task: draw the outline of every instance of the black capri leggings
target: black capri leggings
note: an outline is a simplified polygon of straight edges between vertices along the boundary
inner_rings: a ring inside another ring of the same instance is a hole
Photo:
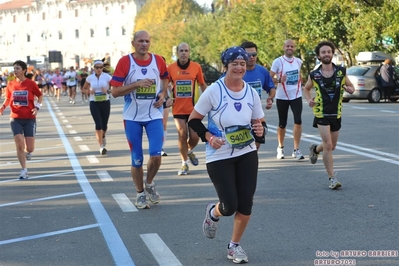
[[[110,114],[110,108],[111,108],[109,99],[106,101],[98,102],[90,101],[90,111],[92,116],[95,123],[95,128],[96,130],[100,130],[107,131],[107,126]]]
[[[253,197],[256,189],[258,169],[258,154],[256,150],[240,156],[213,162],[207,164],[207,170],[217,192],[220,204],[218,209],[223,216],[231,216],[237,211],[244,215],[251,215],[253,202]]]
[[[278,112],[279,120],[279,127],[281,128],[285,128],[287,124],[288,112],[290,106],[294,117],[294,124],[296,124],[301,125],[302,123],[301,116],[303,107],[302,98],[303,97],[299,97],[299,98],[292,100],[284,100],[278,99],[276,100],[276,104]]]

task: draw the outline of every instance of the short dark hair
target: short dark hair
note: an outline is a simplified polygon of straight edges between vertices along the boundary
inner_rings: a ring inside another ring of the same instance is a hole
[[[27,70],[27,64],[24,62],[20,60],[18,60],[14,62],[13,65],[13,66],[17,65],[21,67],[23,70]]]
[[[248,41],[244,41],[240,46],[245,49],[248,48],[255,48],[257,52],[257,48],[258,49],[256,44],[253,42]]]
[[[324,46],[329,46],[332,50],[333,55],[335,51],[335,47],[333,43],[329,41],[323,41],[318,43],[315,49],[316,56],[319,56],[320,50],[321,47]]]

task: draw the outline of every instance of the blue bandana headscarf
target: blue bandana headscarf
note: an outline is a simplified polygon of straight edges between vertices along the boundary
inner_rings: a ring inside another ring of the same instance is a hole
[[[237,59],[242,59],[248,62],[249,58],[249,57],[246,51],[242,47],[238,46],[234,46],[227,49],[221,54],[221,60],[224,66],[226,66],[230,63]]]

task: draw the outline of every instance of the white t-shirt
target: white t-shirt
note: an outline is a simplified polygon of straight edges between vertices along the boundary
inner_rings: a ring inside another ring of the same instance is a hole
[[[289,100],[293,100],[302,97],[301,78],[301,72],[302,60],[296,57],[290,58],[285,57],[287,56],[281,56],[273,61],[271,69],[272,72],[276,73],[276,76],[281,79],[282,76],[286,75],[288,77],[284,83],[279,83],[276,89],[276,93],[275,98],[278,99]]]
[[[104,93],[102,90],[103,87],[106,90],[108,90],[110,85],[109,84],[109,83],[112,78],[109,74],[105,73],[100,73],[102,74],[98,77],[94,74],[89,75],[86,79],[86,82],[90,84],[90,89],[94,91],[94,95],[90,93],[90,101],[94,101],[97,102],[109,100],[109,96],[108,93]]]
[[[223,159],[240,156],[249,152],[257,150],[253,138],[248,138],[248,131],[247,127],[251,124],[251,119],[260,119],[264,117],[264,113],[262,109],[261,101],[256,90],[251,87],[244,81],[244,88],[238,92],[234,92],[228,89],[224,82],[225,77],[221,79],[211,85],[203,92],[194,108],[201,115],[208,115],[208,130],[216,137],[225,139],[226,143],[219,149],[214,149],[207,142],[206,147],[206,163]],[[243,141],[247,140],[245,148],[233,148],[234,143]]]
[[[66,77],[66,85],[69,86],[76,86],[77,82],[77,72],[75,71],[67,71],[64,76],[65,79]]]
[[[151,63],[144,67],[137,64],[131,54],[129,54],[130,62],[130,70],[125,80],[124,85],[133,83],[142,79],[152,79],[155,83],[149,88],[139,88],[124,96],[125,103],[123,113],[123,120],[129,120],[141,122],[145,122],[157,119],[163,119],[163,108],[155,108],[154,104],[158,99],[158,94],[162,92],[161,87],[161,83],[160,72],[158,68],[154,54],[151,54],[152,58]]]

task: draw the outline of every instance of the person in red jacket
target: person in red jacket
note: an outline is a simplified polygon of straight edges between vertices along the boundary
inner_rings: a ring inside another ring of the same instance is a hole
[[[22,168],[19,178],[22,179],[28,178],[28,172],[26,166],[26,160],[31,160],[31,154],[34,150],[34,139],[36,128],[36,116],[41,105],[43,96],[37,84],[33,80],[26,78],[27,66],[25,62],[18,60],[13,65],[16,79],[8,83],[5,92],[5,99],[0,109],[0,114],[2,115],[6,107],[10,104],[10,121],[11,129],[13,133],[16,146],[17,154],[18,159]],[[37,99],[35,104],[36,97]]]

